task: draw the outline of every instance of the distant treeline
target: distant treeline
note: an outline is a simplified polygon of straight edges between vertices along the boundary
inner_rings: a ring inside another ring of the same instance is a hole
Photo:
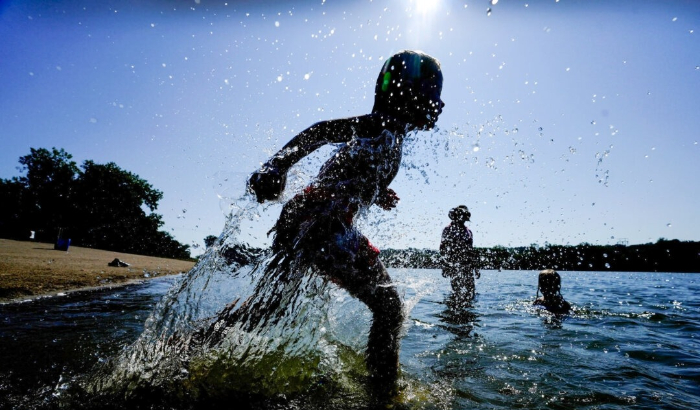
[[[59,239],[70,240],[72,245],[129,253],[180,259],[190,259],[189,246],[179,243],[167,232],[160,230],[163,224],[162,216],[153,212],[164,194],[137,175],[122,169],[114,163],[99,164],[87,159],[80,167],[72,160],[72,155],[61,149],[32,149],[30,154],[20,157],[18,169],[24,176],[0,180],[0,238],[27,240],[32,236],[35,241],[54,243]]]
[[[585,243],[578,245],[553,245],[521,247],[508,248],[500,246],[489,248],[477,248],[481,269],[506,270],[541,270],[547,268],[574,271],[613,271],[700,272],[700,242],[671,240],[661,238],[655,243],[635,245],[593,245]],[[440,268],[440,256],[437,250],[423,249],[414,249],[400,250],[389,249],[381,251],[381,257],[386,266],[394,268],[422,268],[435,269]]]

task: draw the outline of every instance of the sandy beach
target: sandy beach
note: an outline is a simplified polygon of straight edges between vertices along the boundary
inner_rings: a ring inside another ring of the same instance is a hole
[[[23,300],[65,292],[108,286],[117,286],[161,276],[187,272],[194,266],[194,262],[169,259],[70,246],[67,252],[55,250],[53,244],[35,242],[0,239],[0,303]],[[128,263],[129,267],[112,267],[107,264],[116,258]]]

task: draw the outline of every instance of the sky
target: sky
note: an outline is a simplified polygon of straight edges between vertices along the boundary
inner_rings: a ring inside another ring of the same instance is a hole
[[[0,178],[19,176],[18,159],[34,148],[64,148],[77,161],[112,162],[144,179],[165,194],[156,212],[164,216],[164,228],[196,255],[202,253],[204,236],[221,234],[232,207],[244,193],[245,178],[292,137],[317,121],[369,113],[372,107],[374,84],[384,59],[403,49],[421,50],[439,59],[443,68],[445,108],[435,131],[413,134],[404,149],[404,167],[391,186],[402,200],[394,211],[373,209],[358,221],[362,231],[380,248],[437,248],[451,208],[464,203],[470,208],[476,247],[504,246],[648,243],[659,239],[700,240],[700,145],[700,1],[499,0],[316,0],[310,1],[126,0],[0,0],[0,174]],[[334,147],[324,147],[293,169],[287,199],[313,175]],[[259,206],[258,217],[244,226],[252,242],[268,243],[265,234],[280,211],[280,204]]]

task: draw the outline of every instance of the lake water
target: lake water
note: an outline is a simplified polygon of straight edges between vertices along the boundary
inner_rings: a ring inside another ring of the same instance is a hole
[[[404,403],[407,408],[446,409],[576,408],[589,409],[698,409],[700,398],[700,274],[613,272],[562,272],[562,294],[574,306],[574,313],[561,319],[531,307],[536,291],[537,271],[484,271],[477,283],[477,295],[470,307],[449,308],[450,284],[437,270],[389,269],[410,306],[400,358],[404,382],[409,385]],[[84,408],[86,401],[62,399],[75,376],[90,377],[92,366],[116,354],[141,334],[145,320],[177,278],[172,276],[122,288],[74,294],[0,306],[0,409]],[[276,402],[276,408],[325,408],[321,404],[298,401]],[[229,408],[256,407],[252,402],[239,401]],[[361,408],[350,400],[333,408]]]

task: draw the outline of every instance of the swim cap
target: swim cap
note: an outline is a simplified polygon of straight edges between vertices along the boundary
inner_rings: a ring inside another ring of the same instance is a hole
[[[420,51],[405,50],[395,54],[386,60],[378,77],[375,88],[375,102],[373,111],[388,112],[409,108],[407,104],[413,96],[409,94],[412,88],[418,86],[427,81],[434,81],[439,87],[440,92],[442,88],[442,74],[439,62],[434,58]]]

